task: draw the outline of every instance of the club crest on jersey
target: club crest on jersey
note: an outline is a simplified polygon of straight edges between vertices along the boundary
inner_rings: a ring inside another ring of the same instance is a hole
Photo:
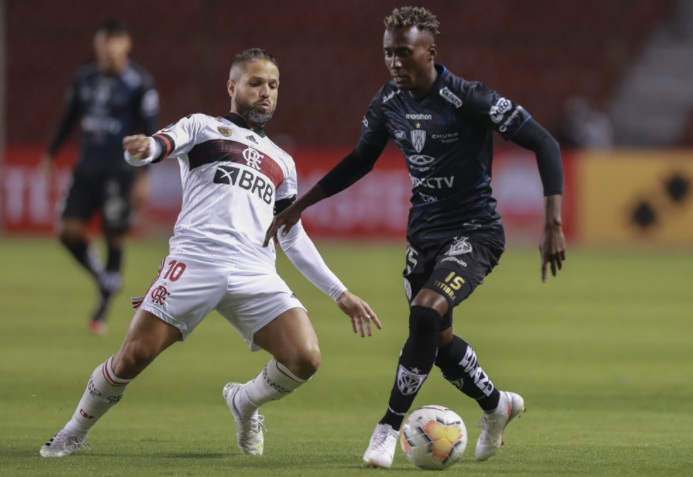
[[[261,170],[260,169],[261,162],[265,155],[260,154],[256,149],[249,147],[242,152],[242,153],[247,165],[257,170]]]
[[[456,238],[454,243],[450,247],[450,248],[445,255],[452,256],[460,255],[468,253],[472,251],[472,245],[467,242],[467,237],[463,237],[459,238]]]
[[[412,144],[415,150],[419,153],[423,150],[425,144],[426,138],[426,131],[424,130],[417,129],[411,131]]]
[[[225,137],[231,137],[233,133],[232,129],[224,127],[219,127],[217,128],[219,132],[219,133]]]
[[[397,376],[397,384],[399,389],[403,395],[410,395],[416,393],[422,385],[428,374],[417,374],[406,369],[401,365],[399,365]]]

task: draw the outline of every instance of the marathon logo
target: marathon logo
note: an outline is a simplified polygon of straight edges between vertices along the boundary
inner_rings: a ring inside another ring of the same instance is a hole
[[[432,119],[432,115],[430,114],[406,114],[406,119],[417,120],[430,120]]]
[[[239,167],[223,165],[219,165],[216,170],[213,182],[217,184],[225,184],[239,187],[250,192],[251,194],[256,195],[268,205],[272,203],[274,194],[274,188],[271,182],[266,181],[263,177],[254,173],[247,169],[242,169]]]

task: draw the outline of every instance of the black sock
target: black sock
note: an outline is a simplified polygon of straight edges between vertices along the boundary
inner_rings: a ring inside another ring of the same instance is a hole
[[[479,365],[474,351],[469,343],[454,335],[452,341],[443,347],[439,348],[436,364],[441,370],[443,377],[466,395],[476,400],[484,411],[492,411],[496,409],[499,402],[500,394],[486,374]]]
[[[95,278],[103,271],[103,266],[95,250],[85,240],[62,240],[63,244],[77,261],[84,268]]]
[[[123,252],[122,248],[113,248],[109,247],[108,250],[106,270],[110,272],[120,272],[122,261]]]
[[[401,353],[395,382],[392,389],[387,412],[379,423],[391,425],[394,429],[399,430],[406,413],[410,408],[421,386],[430,372],[435,361],[440,327],[442,322],[440,314],[432,308],[418,306],[412,306],[410,310],[410,317],[409,321],[410,333]]]

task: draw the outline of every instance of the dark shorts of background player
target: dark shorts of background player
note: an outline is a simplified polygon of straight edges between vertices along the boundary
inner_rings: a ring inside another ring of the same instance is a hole
[[[76,168],[73,172],[71,185],[70,185],[61,215],[62,219],[78,219],[88,222],[96,211],[100,211],[103,231],[109,233],[120,233],[128,231],[131,227],[133,218],[133,210],[131,196],[135,175],[132,173],[116,171],[104,171],[80,168]]]
[[[448,302],[450,309],[443,319],[441,331],[452,327],[452,309],[470,296],[477,286],[481,285],[484,279],[498,263],[504,249],[502,242],[490,241],[484,238],[459,237],[421,247],[409,243],[406,256],[406,267],[403,273],[406,294],[410,303],[423,288],[430,289],[442,295]]]

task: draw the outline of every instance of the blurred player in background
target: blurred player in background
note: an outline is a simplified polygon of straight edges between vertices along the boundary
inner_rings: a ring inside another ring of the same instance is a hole
[[[410,305],[409,336],[403,347],[387,411],[376,427],[364,457],[365,464],[387,468],[391,466],[402,421],[435,363],[440,369],[445,379],[477,402],[483,410],[482,431],[476,447],[476,459],[485,460],[495,454],[502,443],[502,433],[507,423],[524,409],[524,400],[517,394],[498,390],[481,367],[471,345],[452,333],[452,309],[466,299],[491,271],[504,251],[505,240],[503,226],[491,193],[492,131],[499,132],[504,138],[535,152],[544,189],[546,210],[544,232],[540,244],[542,281],[549,265],[554,276],[565,258],[565,244],[561,222],[562,166],[558,144],[522,107],[478,82],[471,82],[455,76],[435,61],[437,50],[434,42],[439,24],[435,16],[424,8],[402,7],[386,18],[383,44],[385,61],[393,79],[376,94],[364,117],[360,141],[355,149],[306,194],[276,218],[265,239],[265,245],[282,230],[280,235],[289,233],[304,209],[349,187],[371,170],[391,137],[404,154],[413,186],[407,234],[408,244],[404,277],[405,290]]]
[[[120,350],[95,369],[71,421],[39,451],[43,457],[60,457],[71,454],[83,447],[89,431],[100,417],[121,399],[126,386],[163,351],[174,343],[188,337],[205,316],[215,309],[226,318],[254,350],[264,349],[273,356],[256,378],[246,384],[228,383],[223,390],[223,396],[237,424],[237,441],[242,453],[262,455],[264,446],[262,417],[257,413],[260,405],[285,397],[308,381],[317,370],[321,359],[317,336],[303,306],[276,272],[274,243],[269,249],[263,246],[263,239],[275,213],[289,206],[296,199],[297,179],[294,160],[265,135],[264,126],[273,116],[278,97],[279,71],[274,57],[260,48],[241,52],[233,61],[227,86],[231,101],[231,112],[222,117],[193,114],[151,136],[127,136],[123,142],[128,163],[139,166],[158,162],[168,157],[178,157],[182,172],[183,204],[170,243],[170,254],[161,264],[157,278],[141,301]],[[366,303],[351,293],[327,267],[300,223],[278,242],[292,263],[317,287],[335,300],[340,309],[351,318],[353,331],[371,335],[370,320],[380,329],[377,317]]]
[[[92,313],[89,328],[92,333],[100,334],[106,331],[105,318],[110,299],[122,286],[121,267],[125,240],[132,223],[134,209],[145,199],[148,187],[145,169],[136,172],[122,160],[122,139],[136,133],[152,134],[156,129],[159,101],[152,79],[148,73],[128,57],[132,44],[131,38],[124,23],[118,20],[108,20],[98,27],[94,40],[96,60],[79,68],[68,91],[66,108],[43,162],[47,179],[51,177],[53,158],[78,121],[81,129],[80,152],[62,210],[59,228],[60,241],[93,278],[99,289],[97,304]],[[103,230],[108,251],[105,267],[89,240],[87,228],[95,211],[101,212]]]

